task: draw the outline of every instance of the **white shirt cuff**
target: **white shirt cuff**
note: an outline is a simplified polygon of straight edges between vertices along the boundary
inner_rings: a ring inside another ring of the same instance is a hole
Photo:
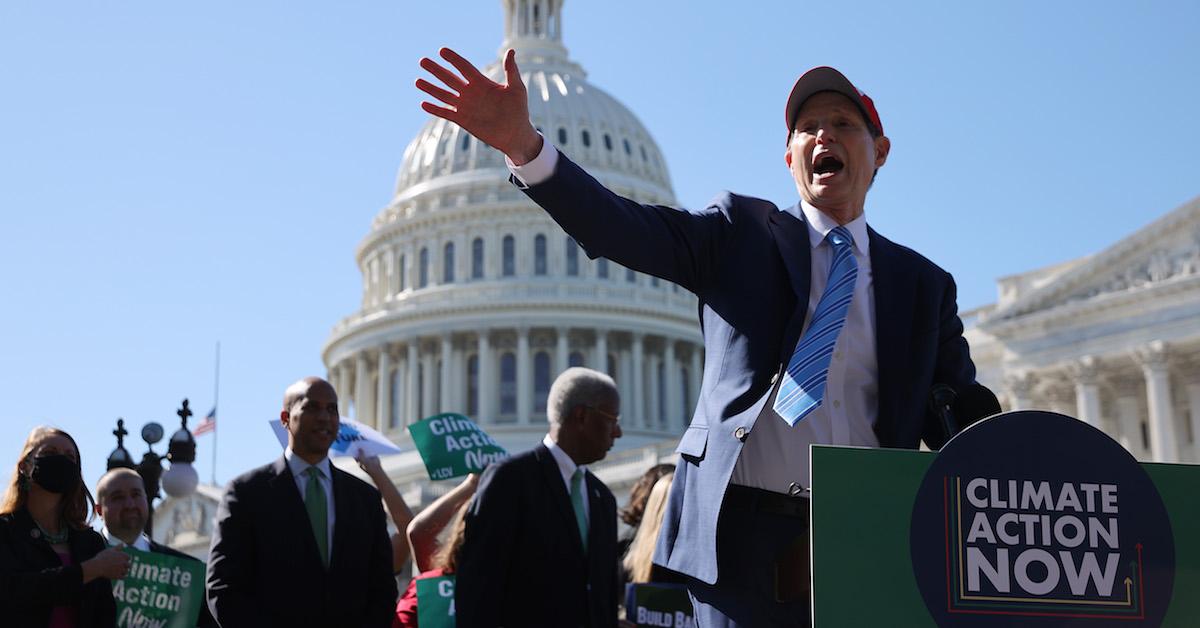
[[[505,162],[513,176],[525,187],[537,185],[547,180],[553,175],[559,154],[555,147],[543,137],[543,145],[538,155],[531,161],[518,167],[506,155]]]

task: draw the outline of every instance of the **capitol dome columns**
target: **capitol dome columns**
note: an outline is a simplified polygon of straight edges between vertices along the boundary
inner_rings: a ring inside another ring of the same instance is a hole
[[[643,333],[633,332],[632,337],[630,354],[631,360],[631,373],[632,395],[627,413],[629,417],[629,425],[633,427],[649,427],[649,422],[645,420],[645,403],[643,365],[644,361],[643,344]]]
[[[389,426],[389,419],[391,412],[391,401],[390,397],[391,387],[391,370],[389,350],[386,344],[379,349],[379,355],[377,363],[377,382],[376,405],[377,410],[375,423],[375,427],[381,431],[386,430]]]

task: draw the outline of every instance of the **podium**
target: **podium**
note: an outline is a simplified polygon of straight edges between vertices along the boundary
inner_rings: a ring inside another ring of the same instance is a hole
[[[1138,627],[1193,628],[1200,625],[1200,465],[1138,463],[1122,446],[1099,430],[1073,418],[1049,412],[1025,411],[1000,414],[975,424],[954,437],[940,452],[812,446],[812,594],[814,626],[821,628],[880,626],[912,628],[983,627]]]

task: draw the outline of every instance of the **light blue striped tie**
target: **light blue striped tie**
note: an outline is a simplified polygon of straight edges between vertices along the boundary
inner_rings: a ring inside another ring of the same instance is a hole
[[[777,414],[793,426],[822,403],[828,375],[828,370],[836,341],[845,324],[849,307],[853,297],[858,268],[853,253],[853,240],[848,231],[841,225],[828,232],[826,239],[833,248],[833,256],[826,286],[814,313],[810,325],[797,345],[788,365],[773,407]]]

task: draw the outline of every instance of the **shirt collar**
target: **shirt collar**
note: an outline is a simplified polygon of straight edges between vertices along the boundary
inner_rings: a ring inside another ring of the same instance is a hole
[[[308,468],[315,466],[321,471],[326,479],[332,479],[329,459],[327,456],[314,465],[311,465],[297,456],[289,446],[285,451],[284,455],[288,466],[292,473],[297,478],[301,478]]]
[[[562,450],[548,433],[543,439],[543,443],[551,453],[565,481],[569,486],[572,478],[578,468],[586,469],[586,467],[581,467],[574,462],[566,452]]]
[[[106,525],[101,528],[101,533],[105,540],[108,546],[112,547],[125,546],[125,542],[111,534]],[[132,545],[133,548],[143,551],[151,551],[149,540],[145,534],[140,534]]]
[[[815,249],[824,241],[830,231],[839,225],[836,221],[805,201],[801,200],[800,205],[804,219],[809,228],[810,246]],[[869,257],[869,239],[864,211],[864,213],[843,226],[848,230],[852,238],[857,253],[865,257]]]

